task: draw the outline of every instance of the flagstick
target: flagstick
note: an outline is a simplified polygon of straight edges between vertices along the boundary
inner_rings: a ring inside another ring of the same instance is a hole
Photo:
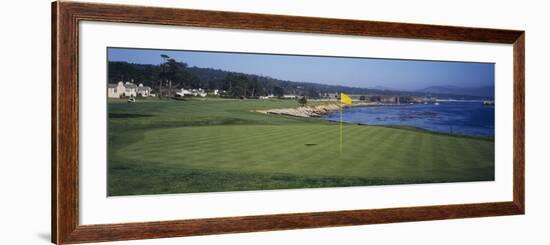
[[[343,122],[342,113],[342,109],[343,111],[342,107],[343,107],[341,103],[340,108],[340,153],[342,153],[343,141],[343,125],[342,120]]]

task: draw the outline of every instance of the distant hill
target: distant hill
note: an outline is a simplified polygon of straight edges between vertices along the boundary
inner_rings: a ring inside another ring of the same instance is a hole
[[[343,92],[351,94],[389,94],[390,92],[377,89],[353,87],[348,86],[330,85],[312,82],[304,82],[283,80],[266,76],[236,72],[226,71],[218,69],[194,67],[191,67],[187,69],[203,81],[210,81],[210,83],[215,83],[215,81],[223,81],[226,77],[231,75],[236,76],[245,76],[250,80],[256,80],[271,93],[275,87],[283,88],[284,92],[288,94],[295,94],[299,95],[304,94],[311,96],[314,93],[332,93]]]
[[[485,86],[473,88],[467,88],[455,86],[431,86],[417,91],[419,92],[432,94],[436,94],[459,95],[463,95],[481,97],[494,98],[494,92],[495,86]]]
[[[390,87],[389,87],[377,85],[378,86],[368,87],[368,88],[376,90],[380,90],[385,91],[385,90],[392,91],[396,91],[398,90]]]

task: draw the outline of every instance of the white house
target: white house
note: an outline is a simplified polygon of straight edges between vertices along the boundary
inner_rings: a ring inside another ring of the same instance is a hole
[[[176,96],[182,97],[186,96],[190,96],[194,94],[189,90],[183,89],[182,87],[181,91],[177,92],[176,91]]]
[[[270,94],[266,96],[259,96],[259,99],[269,99],[274,98],[276,97],[272,94]]]
[[[196,96],[204,97],[208,96],[207,95],[206,91],[201,88],[200,88],[195,91],[197,95]]]
[[[142,86],[144,85],[140,83],[137,88],[137,95],[139,95],[143,97],[147,97],[151,96],[151,88],[147,86]]]
[[[207,95],[206,91],[200,88],[199,89],[195,89],[187,90],[182,88],[180,92],[176,92],[176,96],[182,97],[187,96],[195,96],[206,97]]]
[[[125,91],[123,95],[125,97],[136,97],[137,95],[137,86],[133,83],[129,82],[125,82],[127,83],[124,83]]]
[[[224,95],[228,92],[225,90],[223,90],[215,89],[212,93],[213,95],[218,96]]]
[[[108,84],[108,97],[111,98],[118,98],[123,97],[123,93],[124,94],[126,89],[125,88],[124,83],[121,81],[116,84]]]
[[[107,90],[109,99],[110,98],[132,97],[136,97],[138,94],[145,97],[150,96],[151,91],[151,87],[143,86],[143,84],[140,84],[139,87],[133,83],[129,82],[124,83],[120,81],[116,84],[108,84],[108,90]]]
[[[298,97],[297,95],[293,94],[286,94],[281,97],[284,99],[297,99]]]

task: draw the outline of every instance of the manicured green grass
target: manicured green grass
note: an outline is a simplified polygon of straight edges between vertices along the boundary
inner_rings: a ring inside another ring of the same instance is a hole
[[[339,124],[321,120],[261,114],[253,111],[259,109],[297,107],[296,101],[272,100],[233,100],[213,99],[185,101],[151,100],[131,104],[109,101],[109,195],[122,195],[202,192],[350,186],[494,180],[494,141],[489,139],[438,134],[407,128],[398,128],[345,124],[343,132],[343,149],[341,154],[339,147]]]

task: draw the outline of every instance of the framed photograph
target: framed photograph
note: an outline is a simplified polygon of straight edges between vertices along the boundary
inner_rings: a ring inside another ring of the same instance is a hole
[[[52,4],[52,243],[63,244],[354,225],[524,214],[524,66],[525,31],[226,12],[57,1]]]

